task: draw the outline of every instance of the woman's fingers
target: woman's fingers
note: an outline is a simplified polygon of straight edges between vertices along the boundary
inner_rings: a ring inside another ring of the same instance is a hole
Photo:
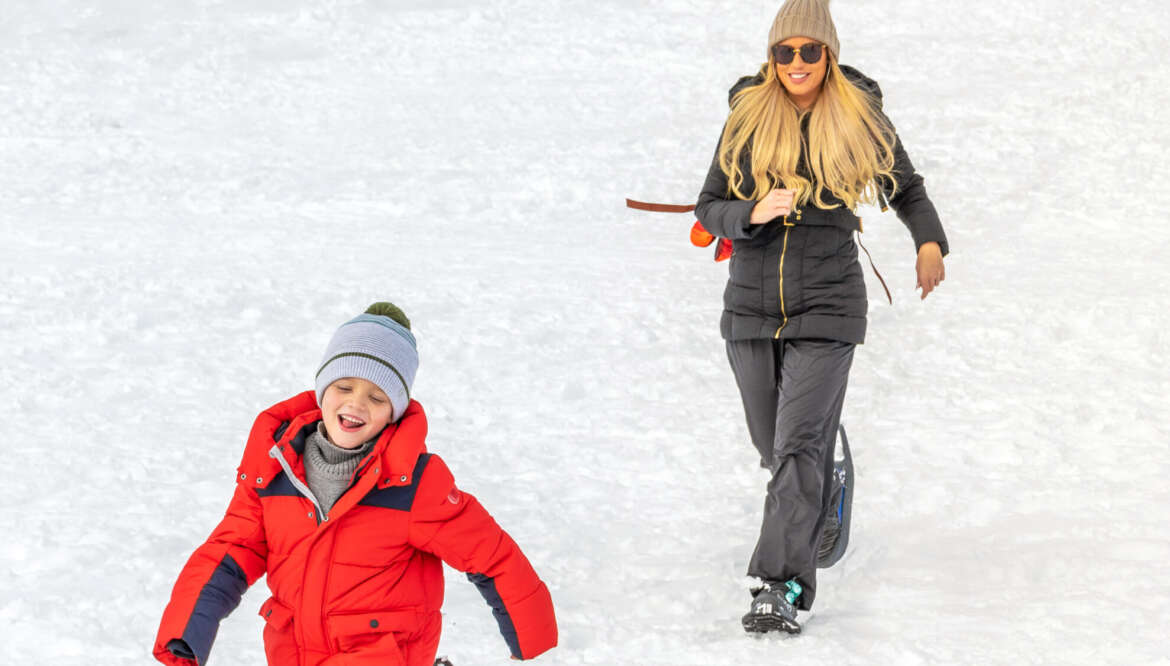
[[[782,216],[790,213],[794,194],[794,190],[778,189],[774,189],[766,196],[776,216]]]
[[[922,289],[920,300],[924,300],[927,296],[933,290],[933,286],[931,281],[928,279],[924,281],[921,281]]]
[[[790,206],[794,198],[794,190],[773,189],[769,194],[768,197],[772,199],[776,204],[781,205]]]
[[[917,287],[922,289],[921,299],[925,299],[945,278],[945,265],[938,244],[934,242],[925,243],[920,247],[916,264]]]
[[[921,299],[925,299],[927,295],[933,291],[941,283],[942,279],[941,271],[924,271],[927,275],[919,275],[916,287],[922,289]]]
[[[790,190],[777,189],[773,189],[766,195],[765,199],[771,203],[777,205],[783,204],[786,205],[791,204],[794,196],[794,191]]]
[[[764,224],[778,217],[790,214],[794,191],[792,190],[773,189],[759,201],[753,209],[750,219],[750,224]]]

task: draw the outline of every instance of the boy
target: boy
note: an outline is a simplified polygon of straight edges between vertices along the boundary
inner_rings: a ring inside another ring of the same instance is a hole
[[[557,645],[557,630],[550,594],[518,547],[472,496],[457,489],[445,463],[425,449],[426,420],[420,405],[408,396],[419,361],[408,318],[393,304],[377,303],[335,332],[316,374],[316,392],[306,391],[263,412],[254,423],[238,473],[235,493],[224,519],[183,568],[164,614],[152,654],[164,664],[205,665],[220,622],[237,606],[245,589],[265,573],[272,596],[261,607],[267,662],[273,666],[325,666],[358,665],[431,666],[439,642],[443,593],[442,561],[469,574],[492,608],[514,659],[530,659]]]

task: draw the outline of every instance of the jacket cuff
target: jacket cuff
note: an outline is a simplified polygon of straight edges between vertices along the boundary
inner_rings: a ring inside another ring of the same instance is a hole
[[[557,645],[558,635],[553,605],[547,586],[541,581],[537,590],[524,599],[508,606],[519,641],[521,659],[531,659],[549,650]]]
[[[171,639],[164,644],[161,640],[156,644],[153,654],[157,661],[170,666],[199,666],[199,662],[194,659],[181,656],[172,651],[172,646],[178,643],[185,645],[180,639]]]
[[[756,203],[754,200],[737,200],[731,204],[735,209],[735,220],[730,230],[735,233],[726,237],[734,240],[742,240],[754,238],[765,225],[752,225],[750,221],[752,211]]]
[[[938,215],[931,203],[927,202],[913,211],[899,211],[899,217],[903,217],[904,222],[909,229],[915,245],[915,253],[919,251],[922,245],[928,242],[937,242],[944,257],[948,254],[949,248],[946,236]]]
[[[714,236],[734,240],[744,240],[754,238],[765,225],[754,225],[750,223],[751,212],[755,204],[753,200],[727,199],[712,199],[703,201],[696,207],[696,216],[704,228]]]
[[[933,233],[913,234],[916,254],[920,251],[922,246],[929,242],[933,242],[938,243],[943,257],[947,256],[949,252],[949,245],[945,235],[942,231],[941,225],[937,225],[937,233]]]

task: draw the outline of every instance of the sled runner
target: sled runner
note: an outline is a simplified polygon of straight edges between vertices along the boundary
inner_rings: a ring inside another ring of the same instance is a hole
[[[855,477],[851,454],[844,426],[840,425],[839,429],[843,455],[843,459],[834,461],[831,483],[833,488],[830,502],[826,507],[825,523],[818,551],[818,568],[829,568],[839,561],[845,553],[848,544],[850,528],[852,495]]]

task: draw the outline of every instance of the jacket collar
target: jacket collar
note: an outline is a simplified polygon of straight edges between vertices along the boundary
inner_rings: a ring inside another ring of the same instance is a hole
[[[358,470],[359,475],[373,463],[377,463],[374,468],[379,476],[376,483],[379,488],[394,486],[410,485],[413,481],[414,468],[420,455],[426,452],[425,439],[427,432],[427,421],[421,404],[412,400],[400,420],[387,426],[383,431],[367,459],[360,464]]]
[[[268,479],[259,476],[260,470],[275,462],[267,455],[274,443],[293,469],[298,469],[305,435],[322,417],[314,391],[306,391],[273,406],[261,413],[253,426],[244,460],[239,471],[262,479],[256,484],[263,487],[266,481],[275,475],[270,469],[265,475]],[[378,488],[409,485],[413,482],[414,468],[419,456],[426,452],[427,420],[421,404],[412,400],[401,418],[384,429],[368,455],[360,462],[355,476],[362,476],[368,471],[376,471]]]

